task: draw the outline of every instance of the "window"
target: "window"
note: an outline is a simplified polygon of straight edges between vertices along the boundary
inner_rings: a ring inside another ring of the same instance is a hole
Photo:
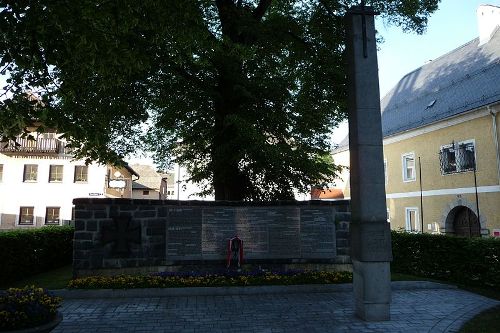
[[[428,224],[427,225],[427,230],[432,232],[435,233],[439,233],[439,224],[435,222]]]
[[[415,157],[414,153],[407,153],[409,154],[405,154],[402,156],[403,168],[403,179],[405,182],[410,181],[415,181],[416,177],[415,164]]]
[[[87,182],[88,180],[88,166],[75,166],[75,169],[74,182]]]
[[[37,173],[38,165],[29,164],[25,164],[27,165],[24,165],[24,176],[23,181],[26,182],[36,182],[37,180]]]
[[[63,178],[63,165],[50,165],[49,174],[49,182],[62,182]]]
[[[144,196],[148,196],[149,194],[149,190],[143,190],[143,194]]]
[[[20,208],[19,225],[33,225],[34,221],[34,216],[33,211],[34,213],[34,207],[22,207]]]
[[[60,223],[60,207],[47,207],[46,209],[46,213],[45,224],[50,225],[59,225]]]
[[[442,174],[448,174],[460,172],[470,171],[474,169],[475,161],[475,147],[473,139],[468,141],[460,142],[457,144],[453,143],[453,144],[442,146],[440,150],[440,165]]]
[[[405,228],[407,232],[415,232],[419,231],[419,224],[418,220],[419,220],[418,212],[418,208],[414,207],[409,207],[405,208],[405,213],[406,219]]]
[[[0,182],[2,182],[3,176],[3,164],[0,164]]]

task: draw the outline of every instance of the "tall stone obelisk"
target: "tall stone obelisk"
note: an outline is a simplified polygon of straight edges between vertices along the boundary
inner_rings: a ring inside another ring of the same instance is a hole
[[[346,15],[346,48],[348,59],[348,95],[351,207],[351,257],[353,264],[353,281],[355,301],[355,313],[360,318],[369,321],[390,320],[391,287],[390,282],[390,263],[392,259],[390,229],[387,219],[383,157],[383,150],[377,56],[374,20],[375,13],[371,7],[367,7],[363,5],[350,8]]]

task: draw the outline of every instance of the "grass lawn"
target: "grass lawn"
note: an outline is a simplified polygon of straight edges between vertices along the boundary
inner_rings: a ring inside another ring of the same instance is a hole
[[[500,324],[500,306],[496,306],[477,315],[465,324],[458,333],[473,333],[477,332],[486,333],[495,333],[499,332]],[[459,284],[459,288],[491,298],[495,299],[500,300],[500,290],[489,289],[474,287],[460,286]]]
[[[69,281],[72,277],[72,265],[62,267],[46,272],[34,275],[30,277],[13,282],[12,282],[7,285],[1,286],[1,289],[4,289],[12,287],[23,287],[27,285],[33,285],[44,288],[49,289],[62,289],[66,287]]]
[[[465,324],[458,333],[474,333],[478,332],[485,333],[498,333],[500,326],[500,306],[496,307],[488,310],[481,313]]]

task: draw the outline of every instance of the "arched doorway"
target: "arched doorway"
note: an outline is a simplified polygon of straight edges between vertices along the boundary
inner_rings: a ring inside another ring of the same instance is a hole
[[[453,229],[453,233],[458,236],[471,237],[481,237],[480,228],[480,224],[478,220],[477,216],[470,208],[463,206],[457,206],[449,212],[447,220]]]

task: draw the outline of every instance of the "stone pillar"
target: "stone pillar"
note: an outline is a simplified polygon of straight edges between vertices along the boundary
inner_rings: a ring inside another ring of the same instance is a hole
[[[387,220],[381,120],[374,18],[375,13],[371,7],[355,6],[346,13],[346,48],[348,59],[348,95],[351,207],[351,257],[353,264],[353,281],[355,301],[355,314],[365,321],[381,321],[390,319],[391,288],[390,281],[390,263],[392,259],[390,229]]]

